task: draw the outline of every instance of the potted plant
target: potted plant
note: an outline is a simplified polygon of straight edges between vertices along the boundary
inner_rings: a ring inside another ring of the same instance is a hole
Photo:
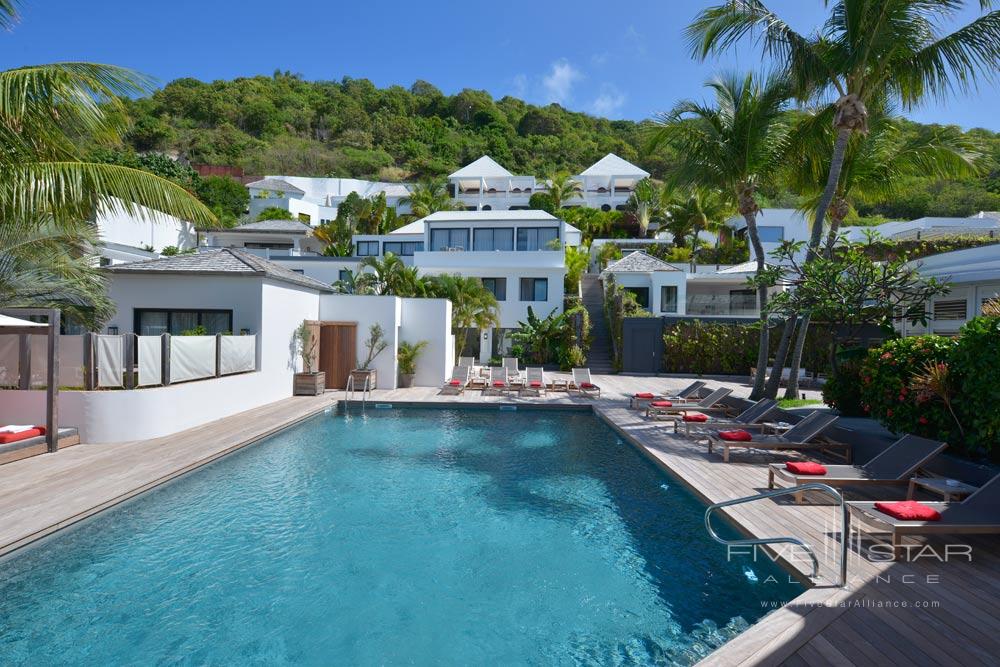
[[[397,355],[399,374],[399,388],[410,388],[412,384],[416,369],[416,361],[419,356],[428,343],[427,341],[420,341],[413,344],[406,342],[400,342]]]
[[[365,360],[363,362],[359,360],[355,369],[351,371],[354,388],[358,390],[363,389],[367,380],[369,390],[377,387],[377,371],[371,365],[375,359],[388,345],[384,338],[384,332],[379,323],[370,325],[368,337],[365,342],[365,347],[367,351]]]
[[[293,340],[296,352],[301,356],[303,372],[294,374],[293,395],[321,395],[325,390],[325,372],[313,370],[313,362],[319,338],[315,336],[307,321],[303,321],[293,334]]]

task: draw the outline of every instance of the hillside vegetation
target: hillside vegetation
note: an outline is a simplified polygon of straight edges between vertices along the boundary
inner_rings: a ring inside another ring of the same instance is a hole
[[[496,100],[487,92],[468,89],[450,97],[426,81],[418,81],[408,89],[396,85],[381,90],[365,79],[310,82],[288,73],[207,83],[188,78],[175,80],[148,97],[127,101],[134,125],[121,152],[177,151],[193,163],[240,166],[250,174],[276,173],[399,180],[438,179],[486,153],[515,173],[544,176],[560,171],[576,173],[611,151],[649,170],[655,178],[665,176],[673,161],[670,153],[643,154],[643,124],[624,120],[614,121],[568,110],[554,104],[542,108],[509,96]],[[896,200],[858,208],[861,215],[900,219],[926,215],[963,216],[982,210],[1000,210],[1000,134],[979,129],[969,131],[990,158],[981,176],[958,182],[916,178]],[[792,206],[797,201],[791,192],[778,190],[764,193],[770,206]],[[934,132],[934,126],[907,123],[907,132]],[[101,159],[130,162],[130,157],[102,152]],[[668,109],[675,100],[663,99],[663,107]]]

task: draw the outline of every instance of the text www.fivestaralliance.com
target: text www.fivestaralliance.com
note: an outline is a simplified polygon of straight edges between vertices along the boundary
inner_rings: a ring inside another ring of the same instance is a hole
[[[939,608],[941,603],[937,600],[922,600],[918,601],[902,600],[884,600],[858,599],[836,602],[794,603],[777,600],[764,600],[760,602],[762,608],[769,609],[778,609],[785,606],[798,608],[803,607],[855,608],[880,609],[925,608]]]

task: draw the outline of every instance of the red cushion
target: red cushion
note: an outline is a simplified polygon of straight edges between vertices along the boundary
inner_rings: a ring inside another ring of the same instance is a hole
[[[683,417],[684,421],[689,422],[708,422],[708,416],[703,413],[693,412],[691,413],[685,413]]]
[[[542,385],[543,384],[539,381],[534,381],[530,382],[530,384],[531,387],[541,387]]]
[[[655,394],[650,392],[642,392],[634,394],[634,398],[639,399],[650,399],[655,398]]]
[[[459,386],[463,383],[460,380],[454,379],[449,382],[449,385],[454,386]]]
[[[594,388],[598,387],[594,384],[589,382],[583,382],[580,384],[581,388],[587,389],[590,388]]]
[[[728,430],[726,431],[719,431],[718,434],[721,439],[729,441],[745,442],[752,441],[752,434],[744,430]]]
[[[909,501],[885,502],[875,502],[875,508],[880,511],[901,520],[926,521],[936,521],[940,519],[940,513],[936,510],[917,501],[907,500]]]
[[[40,436],[45,434],[45,427],[36,426],[34,428],[16,433],[0,433],[0,444],[4,444],[16,442],[34,437]]]
[[[669,401],[655,401],[650,404],[653,408],[654,407],[666,408],[673,407],[673,403]]]
[[[821,464],[813,462],[785,462],[786,469],[796,474],[805,475],[824,475],[827,473],[827,469]]]
[[[494,387],[502,387],[506,386],[506,383],[502,381],[494,381],[493,384]]]

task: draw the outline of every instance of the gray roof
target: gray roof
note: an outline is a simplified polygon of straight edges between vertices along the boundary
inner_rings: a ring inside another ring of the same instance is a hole
[[[250,188],[293,193],[301,195],[306,193],[302,190],[284,180],[275,178],[264,178],[264,179],[249,183],[245,187]]]
[[[103,269],[111,273],[136,274],[227,275],[253,277],[264,277],[325,292],[332,292],[331,286],[293,271],[277,264],[236,248],[223,248],[160,258],[152,260],[108,266]]]
[[[677,268],[642,251],[636,251],[626,255],[621,259],[607,266],[605,272],[613,273],[636,272],[679,271]]]
[[[263,220],[243,224],[230,228],[207,228],[198,230],[207,232],[232,234],[247,233],[271,233],[294,234],[310,234],[313,229],[310,225],[297,220]]]

